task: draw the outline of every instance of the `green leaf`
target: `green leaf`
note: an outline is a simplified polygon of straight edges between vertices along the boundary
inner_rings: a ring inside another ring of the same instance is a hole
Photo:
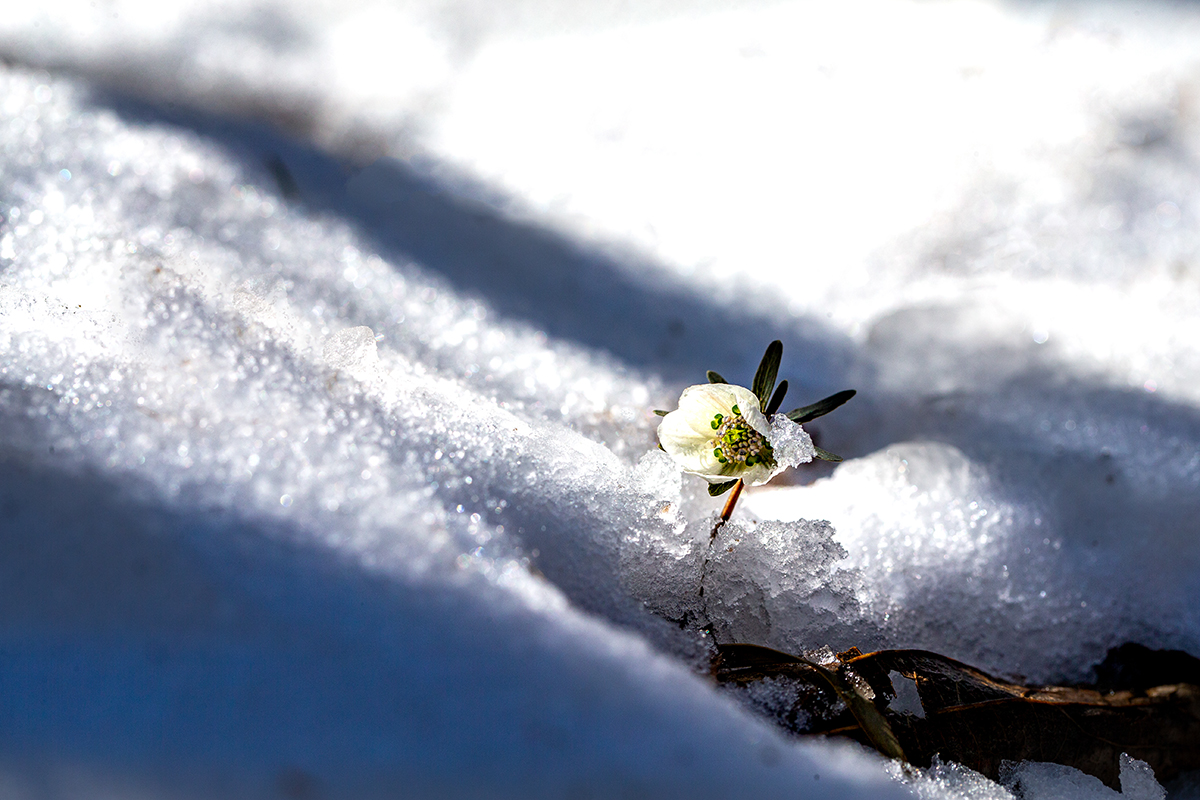
[[[844,404],[856,394],[856,390],[844,390],[821,400],[811,405],[796,409],[787,413],[787,417],[793,421],[801,424],[829,413]]]
[[[783,346],[779,339],[769,343],[754,377],[751,389],[759,399],[761,408],[766,408],[774,388],[781,359]]]
[[[842,462],[844,459],[840,456],[832,453],[814,445],[816,457],[822,460],[833,462]]]
[[[706,374],[708,382],[714,384],[727,384],[728,382],[718,373],[712,370],[708,370]]]
[[[737,482],[737,480],[733,480],[727,482],[715,484],[710,484],[708,488],[708,493],[714,497],[720,496],[733,487]]]
[[[764,410],[764,414],[769,416],[777,412],[786,394],[788,387],[787,379],[779,382],[769,402]]]
[[[670,412],[663,410],[655,409],[653,413],[661,417],[664,417],[670,413]]]

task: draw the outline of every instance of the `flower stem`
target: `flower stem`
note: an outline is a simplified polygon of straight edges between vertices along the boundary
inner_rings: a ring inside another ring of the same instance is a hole
[[[710,533],[710,548],[720,529],[730,518],[744,486],[743,481],[738,480],[736,484],[732,487],[719,519]]]
[[[735,506],[739,498],[744,485],[743,481],[739,480],[730,491],[728,498],[721,514],[719,526],[730,519]],[[714,538],[716,532],[714,528]]]

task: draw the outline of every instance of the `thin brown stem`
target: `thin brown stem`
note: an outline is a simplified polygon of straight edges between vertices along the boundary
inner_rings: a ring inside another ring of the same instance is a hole
[[[731,490],[720,517],[720,523],[727,522],[730,518],[744,486],[742,481],[738,480]]]

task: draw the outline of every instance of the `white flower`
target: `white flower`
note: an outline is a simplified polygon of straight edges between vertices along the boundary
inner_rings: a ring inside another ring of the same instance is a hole
[[[685,471],[702,477],[710,483],[720,483],[740,479],[748,486],[761,485],[770,480],[779,470],[769,437],[773,429],[761,410],[758,398],[748,389],[730,384],[710,383],[688,387],[681,396],[678,409],[666,415],[658,427],[660,445]]]

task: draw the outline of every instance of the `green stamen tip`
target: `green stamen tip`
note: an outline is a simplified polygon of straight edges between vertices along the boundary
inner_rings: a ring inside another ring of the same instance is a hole
[[[774,466],[773,449],[765,436],[752,428],[740,414],[740,410],[735,405],[731,410],[739,412],[726,416],[722,415],[722,423],[716,428],[717,433],[712,442],[714,457],[722,464],[731,464],[741,468],[747,468],[759,465]]]

